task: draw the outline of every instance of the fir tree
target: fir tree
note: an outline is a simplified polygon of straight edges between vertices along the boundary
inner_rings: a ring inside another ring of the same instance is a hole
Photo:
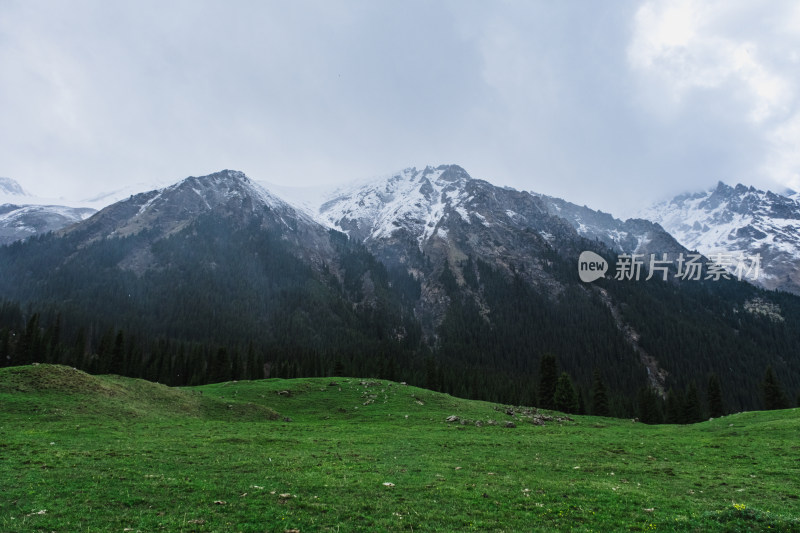
[[[670,388],[667,394],[666,401],[666,405],[665,422],[669,424],[680,424],[685,423],[683,409],[683,405],[684,401],[682,395]]]
[[[766,410],[786,409],[790,407],[789,401],[780,383],[777,378],[771,365],[768,365],[762,385],[764,404]]]
[[[556,359],[552,354],[544,354],[541,359],[540,364],[539,391],[539,407],[546,409],[554,409],[554,398],[557,386],[558,376],[558,371]]]
[[[689,386],[684,397],[683,410],[683,419],[684,423],[696,423],[702,421],[701,407],[697,389],[695,382],[693,380]]]
[[[575,414],[583,415],[587,414],[586,403],[583,391],[580,386],[576,386],[575,389],[577,395],[578,403],[578,408]]]
[[[719,379],[716,374],[712,374],[709,378],[707,394],[709,410],[709,416],[713,418],[718,418],[725,415],[725,411],[723,403],[721,387]]]
[[[213,383],[228,381],[231,379],[230,373],[231,371],[231,360],[226,348],[219,348],[216,353],[216,355],[212,357],[209,363],[208,376],[208,382]]]
[[[115,374],[119,375],[123,374],[125,365],[124,356],[124,335],[122,330],[119,330],[116,335],[113,347],[110,354],[105,357],[109,357],[108,372],[111,374]]]
[[[654,391],[648,387],[642,387],[638,394],[638,407],[639,419],[642,423],[651,424],[657,424],[662,423],[663,419],[659,401],[660,399]]]
[[[598,370],[595,370],[593,376],[592,401],[592,414],[596,416],[609,416],[610,412],[609,407],[609,401],[605,385]]]
[[[38,313],[34,313],[28,321],[25,331],[20,340],[17,350],[18,354],[16,364],[21,365],[28,364],[34,361],[38,355],[39,323],[40,318]]]
[[[560,411],[567,413],[576,413],[579,408],[579,403],[576,391],[569,376],[566,372],[562,372],[557,381],[553,399],[554,409]]]
[[[4,328],[0,334],[0,366],[7,366],[10,362],[10,333],[8,329]]]

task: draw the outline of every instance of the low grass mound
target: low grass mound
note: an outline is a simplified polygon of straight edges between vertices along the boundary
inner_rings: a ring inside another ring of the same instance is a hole
[[[73,368],[59,365],[39,364],[29,366],[0,368],[0,398],[6,410],[22,414],[26,413],[56,417],[91,415],[120,419],[144,417],[183,417],[188,416],[215,419],[274,420],[279,418],[278,413],[264,406],[243,402],[230,404],[216,398],[203,396],[201,392],[188,389],[177,389],[139,379],[127,378],[114,375],[94,376]]]
[[[384,380],[344,378],[301,378],[292,380],[275,379],[252,381],[236,381],[202,386],[195,389],[211,397],[226,401],[245,401],[269,407],[298,422],[313,423],[396,423],[408,426],[418,426],[432,423],[440,427],[449,416],[457,419],[450,423],[456,426],[504,425],[508,422],[521,423],[533,423],[535,415],[555,417],[560,416],[565,423],[564,415],[522,407],[505,406],[481,401],[466,400],[416,387]]]
[[[111,396],[121,393],[120,388],[112,385],[102,378],[90,375],[82,371],[61,365],[39,364],[28,366],[0,368],[0,393],[30,393],[50,391],[64,393],[80,393]]]
[[[743,413],[689,426],[649,426],[627,420],[582,416],[567,417],[530,408],[469,401],[388,381],[347,378],[241,381],[178,389],[116,376],[91,376],[61,367],[43,366],[0,370],[0,478],[4,483],[0,504],[0,531],[184,531],[188,532],[435,531],[800,531],[799,461],[800,413],[796,410]]]

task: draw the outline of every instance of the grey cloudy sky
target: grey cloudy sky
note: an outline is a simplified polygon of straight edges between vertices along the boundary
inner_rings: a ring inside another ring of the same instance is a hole
[[[473,176],[502,185],[554,195],[625,216],[654,200],[679,192],[710,187],[720,180],[773,188],[800,186],[800,3],[793,0],[623,1],[472,1],[354,0],[290,1],[73,1],[0,0],[0,175],[12,177],[40,196],[79,198],[135,182],[169,182],[226,168],[239,169],[255,179],[290,185],[316,185],[361,179],[411,166],[457,162]]]

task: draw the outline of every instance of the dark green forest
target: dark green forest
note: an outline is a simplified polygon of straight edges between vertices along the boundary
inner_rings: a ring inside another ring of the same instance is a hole
[[[422,294],[420,281],[397,266],[388,269],[361,245],[332,230],[329,235],[335,263],[312,266],[298,256],[278,231],[268,230],[259,218],[244,223],[208,215],[166,238],[154,239],[150,229],[132,236],[86,241],[80,232],[38,237],[0,249],[0,364],[60,363],[95,373],[114,373],[179,386],[231,380],[349,375],[402,381],[466,398],[639,419],[645,422],[688,423],[734,411],[792,405],[800,388],[800,300],[792,295],[766,292],[742,283],[617,282],[607,278],[590,287],[578,281],[569,258],[554,252],[546,264],[563,288],[556,296],[543,293],[519,275],[502,270],[477,257],[445,266],[436,280],[450,303],[433,336],[426,335],[414,312]],[[664,397],[649,388],[647,372],[596,289],[603,288],[619,306],[624,320],[640,334],[640,344],[668,372]],[[754,298],[765,299],[782,309],[782,321],[745,311],[743,303]],[[146,249],[148,268],[123,270],[121,263]],[[458,282],[452,269],[458,269],[464,282]]]

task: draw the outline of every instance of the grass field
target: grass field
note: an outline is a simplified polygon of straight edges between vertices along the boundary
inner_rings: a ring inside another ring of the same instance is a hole
[[[42,365],[0,369],[0,532],[244,531],[248,532],[381,531],[800,531],[800,410],[744,413],[690,426],[649,426],[627,420],[577,416],[570,420],[546,420],[552,413],[466,400],[386,381],[340,378],[235,382],[181,389],[115,376],[91,376],[67,367]],[[446,422],[451,414],[465,421]]]

